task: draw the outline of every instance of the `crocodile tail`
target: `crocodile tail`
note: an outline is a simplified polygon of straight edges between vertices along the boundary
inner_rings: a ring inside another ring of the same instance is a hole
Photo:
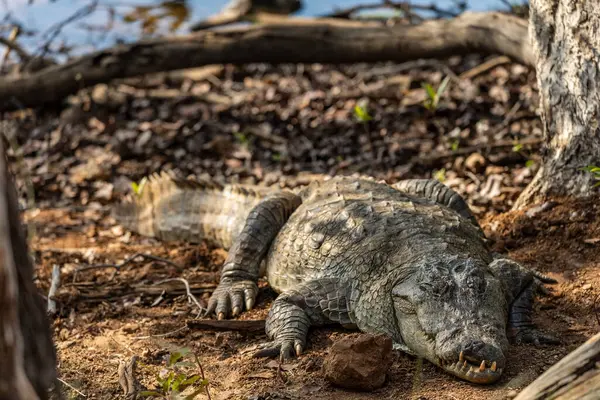
[[[113,209],[112,216],[126,229],[143,235],[167,241],[186,241],[196,243],[205,240],[228,249],[241,230],[250,211],[263,198],[274,191],[273,189],[247,185],[222,185],[216,182],[177,178],[172,172],[162,172],[150,176],[138,192],[127,196],[125,200]]]

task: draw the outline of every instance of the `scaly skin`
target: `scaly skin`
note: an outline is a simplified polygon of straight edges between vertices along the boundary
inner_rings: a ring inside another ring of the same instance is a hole
[[[443,184],[432,180],[409,180],[390,185],[365,178],[341,177],[307,186],[293,192],[274,192],[269,189],[243,189],[250,195],[227,196],[214,189],[180,181],[174,186],[172,178],[165,177],[152,180],[141,196],[117,209],[116,215],[125,218],[130,229],[161,238],[207,240],[232,244],[219,285],[209,303],[209,313],[222,318],[253,308],[260,263],[265,261],[267,278],[271,287],[281,294],[274,302],[266,321],[266,332],[271,341],[263,345],[258,355],[280,355],[283,359],[304,351],[309,327],[337,323],[369,333],[390,335],[399,349],[425,358],[452,374],[474,383],[490,383],[497,380],[506,366],[505,354],[509,345],[508,332],[513,340],[537,343],[554,342],[553,338],[539,333],[531,322],[533,294],[540,282],[548,279],[489,251],[482,231],[462,198]],[[195,225],[182,226],[180,221],[202,221]]]

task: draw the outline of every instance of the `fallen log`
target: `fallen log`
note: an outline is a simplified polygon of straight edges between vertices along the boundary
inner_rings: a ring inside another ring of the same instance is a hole
[[[594,400],[600,398],[600,333],[598,333],[578,348],[550,368],[527,387],[514,400],[568,400],[572,399],[583,400]]]
[[[32,74],[0,80],[0,110],[5,110],[54,104],[83,88],[117,79],[212,64],[279,63],[342,63],[392,61],[399,62],[424,58],[438,58],[472,53],[503,54],[522,64],[533,65],[534,60],[528,39],[528,21],[509,15],[495,12],[485,13],[466,12],[453,19],[428,20],[418,25],[380,26],[328,19],[313,19],[291,18],[275,23],[200,32],[185,36],[160,38],[116,46],[74,59],[62,65],[52,66]]]

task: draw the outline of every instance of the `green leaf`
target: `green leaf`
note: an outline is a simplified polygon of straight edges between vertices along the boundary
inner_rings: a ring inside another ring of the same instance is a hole
[[[140,182],[139,184],[135,182],[133,182],[132,181],[131,186],[135,194],[139,196],[142,192],[148,180],[146,177],[143,177]]]
[[[438,101],[441,96],[445,91],[450,81],[450,77],[448,76],[446,76],[442,81],[439,86],[436,95],[436,99],[437,97]]]
[[[174,372],[172,371],[171,370],[169,374],[167,377],[162,383],[162,388],[163,392],[167,393],[169,390],[171,386],[172,382],[174,378]]]
[[[533,168],[531,167],[535,166],[535,162],[532,160],[527,160],[525,164],[526,167],[529,168]]]
[[[435,170],[433,173],[433,178],[441,182],[444,182],[446,178],[445,173],[446,175],[446,169],[444,168],[439,169],[441,170]]]
[[[170,354],[169,360],[168,362],[168,366],[172,366],[179,361],[179,360],[183,358],[183,354],[179,351],[178,351]]]
[[[193,400],[201,393],[205,391],[204,386],[202,386],[202,387],[198,389],[189,395],[188,394],[185,398],[184,396],[184,400]]]
[[[517,152],[521,151],[521,150],[523,147],[524,146],[520,143],[515,143],[513,146],[512,150],[513,152]]]
[[[432,85],[428,83],[422,83],[421,86],[425,89],[428,96],[431,101],[433,102],[436,96],[436,92]]]
[[[451,145],[451,150],[453,151],[457,151],[459,147],[459,140],[457,139],[453,141]]]
[[[237,140],[243,145],[248,144],[249,140],[247,136],[243,133],[239,132],[234,132],[234,135]]]
[[[179,385],[179,387],[182,392],[187,388],[190,386],[191,386],[199,380],[201,379],[201,376],[199,375],[193,375],[189,377],[188,377],[182,381]]]
[[[181,383],[186,380],[186,375],[181,373],[176,375],[175,376],[171,385],[170,386],[172,392],[176,392],[178,393],[184,390],[180,388]]]
[[[363,107],[359,105],[355,105],[354,109],[354,113],[357,119],[362,122],[367,122],[371,120],[372,120],[372,118],[369,114],[367,110]]]
[[[142,391],[137,394],[143,397],[148,397],[152,396],[157,397],[163,397],[163,394],[156,391]]]

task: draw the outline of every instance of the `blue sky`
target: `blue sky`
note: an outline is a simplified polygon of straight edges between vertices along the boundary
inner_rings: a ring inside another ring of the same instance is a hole
[[[29,5],[27,0],[0,0],[0,11],[3,15],[10,11],[12,16],[27,28],[42,31],[65,19],[82,7],[90,3],[90,0],[57,0],[53,2],[46,0],[34,0],[33,4]],[[79,49],[84,52],[94,48],[108,46],[117,35],[133,41],[139,32],[134,26],[123,24],[117,24],[112,35],[106,39],[97,34],[88,35],[84,30],[78,29],[76,23],[68,26],[59,38],[70,44],[94,43],[91,47]],[[337,7],[343,8],[362,3],[375,3],[379,0],[303,0],[305,7],[298,15],[306,16],[324,14],[332,11]],[[191,21],[196,21],[216,12],[226,4],[229,0],[189,0],[193,13]],[[500,0],[468,0],[467,4],[471,10],[484,10],[505,8]],[[100,25],[107,21],[107,9],[100,9],[88,17],[77,22]],[[100,0],[100,4],[120,4],[135,5],[156,4],[157,0]],[[454,2],[450,0],[412,0],[412,4],[429,4],[434,3],[441,7],[451,7]],[[22,39],[21,43],[29,48],[35,47],[44,42],[39,37],[27,40]],[[182,31],[186,31],[186,26],[182,26]]]

